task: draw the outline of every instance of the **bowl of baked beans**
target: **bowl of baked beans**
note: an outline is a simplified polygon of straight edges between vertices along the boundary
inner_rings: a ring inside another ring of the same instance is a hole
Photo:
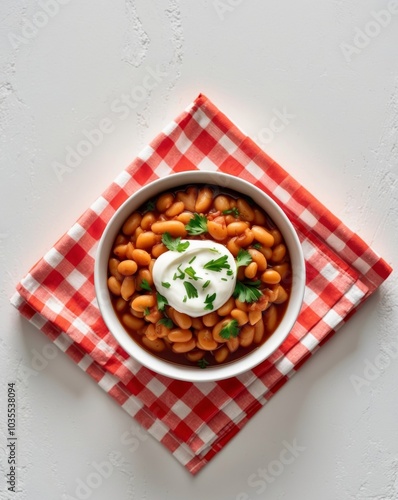
[[[301,245],[295,229],[279,205],[254,184],[228,174],[205,171],[189,171],[175,174],[152,182],[140,189],[123,203],[108,223],[100,240],[95,261],[94,279],[97,301],[104,321],[117,342],[134,359],[151,370],[175,379],[197,382],[224,379],[238,375],[255,367],[271,355],[283,342],[291,330],[301,309],[305,285],[305,265]]]

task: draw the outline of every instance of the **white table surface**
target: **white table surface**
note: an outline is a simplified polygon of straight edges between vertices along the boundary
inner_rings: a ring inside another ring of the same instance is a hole
[[[252,0],[110,0],[2,0],[0,8],[1,32],[0,42],[1,216],[0,224],[1,272],[0,408],[1,500],[115,499],[180,500],[225,499],[398,500],[398,339],[398,287],[394,274],[355,316],[301,370],[196,477],[192,477],[165,448],[148,435],[66,356],[60,353],[40,365],[38,353],[54,356],[44,335],[26,322],[8,303],[17,282],[162,127],[181,112],[202,91],[273,157],[392,265],[398,267],[398,150],[397,146],[398,110],[398,2],[364,0],[283,2]],[[17,494],[5,493],[6,443],[6,383],[16,382],[18,406]],[[106,117],[114,128],[76,167],[57,176],[54,162],[65,163],[67,147],[74,148]],[[298,456],[281,470],[277,464],[286,442],[300,446]],[[113,471],[96,484],[95,464],[114,462]],[[117,110],[124,93],[136,96],[130,111]],[[362,377],[363,385],[354,387],[353,377]],[[154,87],[143,93],[143,85]],[[81,482],[94,486],[85,490]],[[283,113],[285,124],[276,118]]]

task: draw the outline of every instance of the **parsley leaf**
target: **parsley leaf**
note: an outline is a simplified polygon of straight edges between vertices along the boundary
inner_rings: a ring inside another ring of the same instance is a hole
[[[168,249],[168,250],[180,252],[180,253],[184,251],[188,248],[190,244],[188,240],[187,242],[181,243],[181,237],[174,238],[170,235],[171,234],[167,232],[162,235],[162,242]]]
[[[187,268],[184,271],[190,278],[196,281],[203,278],[196,276],[196,272],[195,269],[191,266]]]
[[[225,324],[221,330],[219,335],[223,338],[229,340],[231,337],[236,338],[238,335],[240,330],[238,322],[236,319],[232,319],[234,320],[229,321]]]
[[[233,295],[236,299],[237,297],[239,301],[250,303],[257,301],[263,294],[258,288],[262,281],[257,281],[237,281]]]
[[[148,316],[150,314],[150,310],[149,307],[146,307],[144,310],[144,316]]]
[[[208,280],[203,284],[202,289],[203,289],[207,288],[210,284],[211,282],[212,281]]]
[[[183,282],[186,291],[187,293],[188,298],[197,298],[198,296],[198,292],[195,286],[190,283],[186,281]]]
[[[205,358],[201,358],[203,359],[198,360],[197,365],[198,363],[199,368],[204,369],[209,365],[209,363]]]
[[[236,263],[238,268],[241,266],[246,266],[252,262],[252,258],[250,254],[247,250],[240,249],[237,255]]]
[[[159,324],[166,326],[166,328],[171,329],[173,328],[174,324],[172,320],[169,318],[165,317],[159,320]]]
[[[144,279],[142,280],[140,285],[141,289],[148,291],[152,291],[151,287],[146,279]]]
[[[213,310],[214,308],[213,303],[216,297],[216,293],[213,293],[210,297],[208,293],[206,296],[205,301],[204,301],[206,305],[205,304],[204,310]]]
[[[157,292],[156,296],[157,298],[157,305],[159,310],[162,311],[163,311],[166,305],[168,305],[168,302],[166,298],[159,293]]]
[[[204,233],[207,232],[207,218],[203,215],[201,215],[197,213],[195,213],[193,217],[185,227],[189,235],[199,235]]]
[[[258,242],[254,244],[253,243],[252,247],[257,250],[260,250],[262,246],[261,243]]]
[[[161,283],[163,287],[168,289],[169,287],[170,289],[171,284],[168,282],[163,282]]]
[[[233,207],[233,208],[227,210],[223,210],[222,214],[227,215],[231,214],[236,218],[240,217],[239,216],[239,211],[237,207]]]
[[[230,269],[230,266],[227,261],[228,261],[228,257],[229,256],[225,255],[215,260],[213,259],[208,262],[204,265],[204,269],[208,269],[214,271],[219,272],[223,269]]]
[[[155,209],[155,201],[153,200],[149,200],[144,206],[142,210],[142,214],[146,214],[144,213],[152,211]]]

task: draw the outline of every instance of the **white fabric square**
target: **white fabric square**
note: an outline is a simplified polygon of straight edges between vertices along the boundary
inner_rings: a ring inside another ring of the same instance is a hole
[[[125,170],[118,175],[114,181],[114,183],[121,187],[122,188],[131,180],[131,176]]]
[[[179,400],[171,407],[171,410],[182,420],[186,418],[192,411],[183,401]]]
[[[318,221],[311,213],[308,209],[304,209],[302,213],[300,214],[300,218],[307,224],[311,227],[315,227]]]
[[[339,271],[330,263],[328,263],[320,272],[324,278],[328,280],[329,282],[333,282],[339,274]]]
[[[309,333],[303,337],[300,341],[301,344],[305,346],[308,350],[313,351],[319,344],[319,342],[313,334]]]
[[[332,233],[326,238],[326,242],[335,250],[339,252],[343,250],[344,249],[346,245],[344,241],[343,241],[339,238],[333,233]]]
[[[291,195],[284,189],[279,185],[274,189],[273,193],[282,203],[286,203],[290,201],[291,197]]]
[[[109,205],[109,203],[106,199],[101,196],[90,206],[91,210],[95,212],[97,215],[101,215],[101,214],[105,208]]]
[[[44,255],[43,259],[49,264],[53,267],[56,267],[64,258],[64,256],[54,248],[52,248]]]
[[[87,282],[87,278],[76,269],[73,269],[71,273],[66,277],[66,281],[74,288],[78,290]]]
[[[146,384],[147,388],[157,397],[159,397],[163,394],[166,389],[166,386],[157,379],[153,378]]]
[[[168,176],[172,171],[172,170],[167,164],[167,163],[162,160],[159,164],[154,171],[157,176],[161,178],[164,177]]]

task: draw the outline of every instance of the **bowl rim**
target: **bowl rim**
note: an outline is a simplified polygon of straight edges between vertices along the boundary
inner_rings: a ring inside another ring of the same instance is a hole
[[[192,170],[175,173],[167,177],[156,179],[143,186],[125,200],[115,212],[107,224],[99,241],[95,257],[94,272],[94,282],[96,299],[102,317],[110,333],[129,356],[156,373],[175,379],[193,382],[215,381],[237,376],[252,369],[270,356],[285,340],[297,319],[302,306],[305,288],[305,263],[302,247],[295,229],[282,208],[267,194],[256,186],[243,179],[224,173],[205,170]],[[287,309],[278,327],[265,342],[244,356],[233,361],[203,369],[193,366],[179,365],[162,359],[147,351],[131,338],[114,312],[107,286],[107,276],[108,262],[112,244],[124,221],[132,212],[150,198],[164,191],[190,184],[216,185],[225,188],[229,188],[250,197],[265,210],[282,233],[291,257],[293,273],[292,288]]]

